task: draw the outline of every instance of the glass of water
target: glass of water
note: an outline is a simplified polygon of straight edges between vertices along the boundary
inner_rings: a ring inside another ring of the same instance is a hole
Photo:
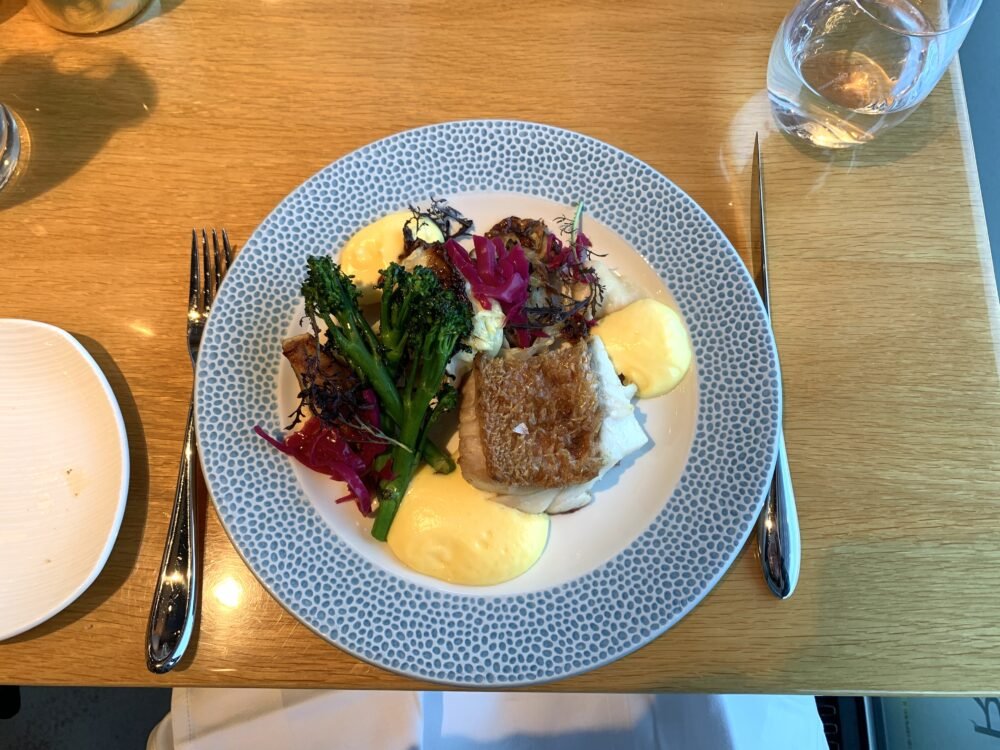
[[[149,4],[150,0],[28,0],[28,4],[41,20],[54,28],[71,33],[96,33],[116,27],[132,19]]]
[[[0,190],[4,187],[13,175],[18,164],[20,149],[20,137],[16,120],[10,110],[0,102]]]
[[[926,97],[941,78],[964,39],[983,0],[801,0],[783,22],[771,50],[767,79],[769,98],[779,129],[821,147],[837,149],[871,142],[879,132],[901,123]]]

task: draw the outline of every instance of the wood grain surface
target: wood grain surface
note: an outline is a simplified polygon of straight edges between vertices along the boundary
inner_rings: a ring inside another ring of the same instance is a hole
[[[1000,691],[1000,540],[998,306],[958,67],[908,121],[862,151],[834,154],[802,150],[772,130],[764,84],[769,45],[789,2],[487,2],[258,0],[158,0],[136,24],[94,38],[66,35],[43,26],[18,0],[0,0],[0,96],[24,121],[30,142],[25,172],[0,197],[0,316],[43,320],[76,333],[106,371],[127,416],[134,474],[126,517],[111,560],[94,585],[62,615],[0,646],[0,684],[308,686],[409,689],[420,684],[364,664],[313,635],[264,592],[209,512],[203,609],[198,636],[182,665],[164,677],[146,672],[143,653],[145,623],[166,529],[192,376],[183,340],[189,228],[224,225],[241,242],[283,197],[313,172],[358,146],[408,127],[470,117],[522,118],[571,128],[614,144],[660,169],[704,206],[743,253],[747,246],[749,166],[754,131],[761,130],[767,188],[774,320],[785,380],[786,435],[801,516],[804,556],[799,591],[783,603],[769,595],[749,547],[701,605],[662,638],[612,665],[549,687],[560,690],[983,693]]]

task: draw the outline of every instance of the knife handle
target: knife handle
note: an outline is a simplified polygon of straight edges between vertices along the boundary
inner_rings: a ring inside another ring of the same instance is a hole
[[[791,596],[798,582],[801,559],[801,540],[794,494],[790,476],[783,431],[779,431],[778,455],[774,473],[763,511],[759,517],[757,526],[758,552],[765,580],[772,592],[781,600]]]

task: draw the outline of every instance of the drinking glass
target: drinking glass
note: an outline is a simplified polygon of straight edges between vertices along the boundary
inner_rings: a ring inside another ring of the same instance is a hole
[[[774,117],[780,129],[820,147],[835,148],[855,146],[872,141],[877,134],[902,122],[934,89],[962,43],[983,0],[801,0],[782,23],[771,50],[767,78],[768,91]]]
[[[130,20],[143,10],[150,0],[28,0],[28,4],[40,19],[54,28],[71,33],[96,33],[119,26]]]
[[[14,173],[17,166],[20,152],[20,137],[17,124],[12,113],[6,106],[0,103],[0,190],[5,186]]]

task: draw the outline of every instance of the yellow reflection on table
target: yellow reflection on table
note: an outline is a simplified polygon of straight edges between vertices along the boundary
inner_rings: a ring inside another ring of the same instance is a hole
[[[213,597],[224,607],[228,609],[234,609],[238,607],[242,601],[244,593],[244,587],[236,578],[230,575],[226,575],[213,587],[212,592]]]

